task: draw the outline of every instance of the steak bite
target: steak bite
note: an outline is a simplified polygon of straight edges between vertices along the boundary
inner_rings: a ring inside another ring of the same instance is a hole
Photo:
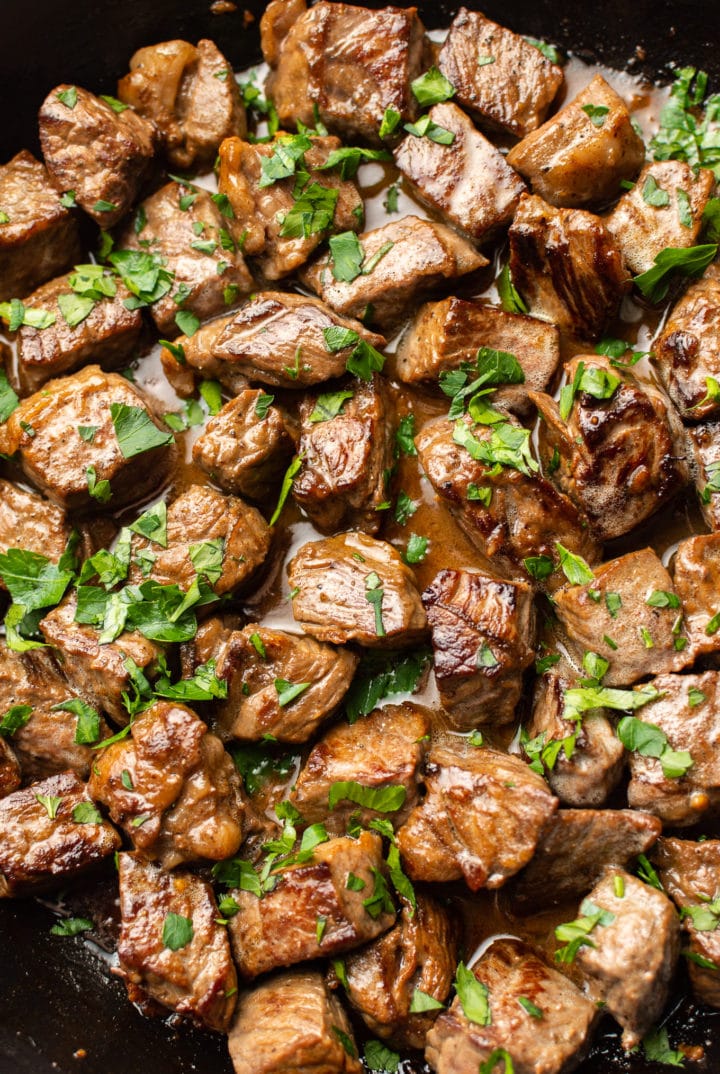
[[[720,464],[720,422],[706,422],[688,429],[686,441],[691,456],[690,461],[691,473],[697,490],[700,508],[705,522],[709,529],[715,532],[720,530]]]
[[[85,786],[74,772],[65,772],[8,795],[0,800],[0,897],[23,896],[60,887],[113,854],[121,846],[121,840],[114,828],[97,814],[90,821],[78,818],[93,808]]]
[[[484,242],[500,229],[511,222],[520,197],[526,190],[525,184],[507,164],[503,156],[473,125],[464,112],[453,103],[445,102],[430,108],[430,122],[453,134],[452,144],[448,145],[409,133],[394,151],[395,162],[421,201],[431,208],[439,211],[448,223],[458,228],[476,242]]]
[[[524,671],[534,661],[534,621],[533,590],[527,584],[502,581],[490,575],[464,570],[444,570],[439,572],[422,596],[431,629],[435,677],[443,706],[449,714],[451,725],[460,730],[472,729],[479,724],[501,724],[512,722],[522,692]]]
[[[338,268],[332,250],[301,273],[301,280],[339,314],[358,318],[375,325],[392,327],[404,317],[414,302],[435,288],[448,284],[487,265],[488,261],[466,240],[444,225],[409,215],[358,236],[363,267],[347,271],[343,261]]]
[[[0,210],[7,219],[0,229],[0,302],[28,294],[40,285],[65,270],[81,257],[81,247],[76,217],[70,210],[62,206],[57,192],[52,185],[45,167],[26,150],[22,150],[6,164],[0,166]]]
[[[444,882],[463,878],[472,892],[484,887],[494,889],[502,886],[532,858],[543,828],[559,805],[543,779],[518,758],[486,748],[472,748],[463,753],[437,746],[430,751],[426,767],[427,798],[415,808],[397,834],[397,841],[406,871],[412,880]]]
[[[394,410],[387,383],[382,376],[373,373],[371,381],[356,380],[345,386],[341,407],[335,415],[336,394],[307,396],[300,402],[299,411],[301,434],[298,451],[302,464],[292,486],[293,496],[320,532],[330,534],[346,527],[372,534],[378,533],[382,522],[382,506],[389,499],[388,476],[393,464],[393,439]]]
[[[0,425],[0,452],[7,455],[19,452],[19,462],[26,476],[57,505],[71,509],[97,509],[109,501],[107,495],[100,497],[98,487],[101,482],[108,481],[112,510],[146,497],[164,481],[175,459],[174,441],[171,432],[163,428],[144,397],[127,379],[115,373],[105,373],[97,366],[89,366],[72,375],[48,381],[42,390],[23,400],[4,425]],[[91,438],[82,439],[79,428],[94,430]],[[139,467],[134,458],[141,454],[143,463]]]
[[[635,179],[645,160],[645,147],[641,136],[634,130],[626,103],[600,75],[596,75],[585,88],[540,128],[530,133],[508,153],[508,163],[530,182],[533,191],[552,205],[571,208],[608,202],[617,196],[621,181]]]
[[[461,7],[454,19],[439,55],[438,67],[455,88],[455,100],[475,116],[481,125],[491,130],[502,130],[519,137],[527,135],[541,124],[564,79],[561,67],[551,62],[521,36],[493,22],[480,13]]]
[[[222,860],[236,853],[242,840],[243,805],[239,777],[221,742],[192,710],[180,704],[158,701],[133,722],[129,736],[103,749],[94,765],[89,787],[93,797],[106,805],[114,821],[123,828],[142,857],[156,860],[169,870],[181,863],[202,860]]]
[[[36,494],[28,491],[6,480],[0,479],[0,553],[6,554],[9,548],[16,548],[42,555],[56,563],[64,553],[71,534],[71,527],[63,510]],[[0,574],[0,590],[5,588]]]
[[[581,210],[554,208],[539,197],[523,196],[509,232],[510,252],[509,264],[512,280],[531,314],[581,338],[598,339],[619,308],[621,299],[629,286],[629,279],[617,242],[599,217]]]
[[[140,1003],[148,998],[211,1029],[221,1032],[228,1030],[236,1003],[237,979],[226,931],[218,921],[218,908],[210,885],[189,872],[169,872],[128,852],[118,855],[121,923],[118,945],[119,975],[124,978],[130,1001]]]
[[[351,641],[374,648],[413,645],[426,631],[427,621],[412,570],[404,564],[398,552],[389,544],[359,533],[350,532],[303,545],[287,566],[292,595],[292,613],[303,630],[322,641],[341,644]]]
[[[247,890],[233,890],[231,894],[241,908],[228,925],[235,960],[241,977],[248,979],[272,969],[342,952],[370,941],[391,927],[396,917],[387,896],[379,897],[386,889],[382,872],[381,839],[375,833],[362,832],[357,839],[337,838],[316,846],[310,861],[278,868],[272,874],[276,885],[261,898]],[[325,919],[324,929],[318,926],[319,919]],[[350,875],[357,878],[348,886]]]
[[[20,764],[13,750],[4,737],[0,737],[0,800],[20,788],[22,780]]]
[[[358,1060],[349,1021],[338,999],[329,991],[321,974],[316,970],[295,970],[275,975],[240,996],[235,1021],[230,1031],[228,1043],[235,1074],[289,1074],[293,1072],[311,1072],[315,1074],[362,1074],[363,1068]],[[349,1042],[356,1055],[349,1055],[345,1041]]]
[[[720,635],[718,629],[717,613],[720,609],[720,534],[704,534],[688,538],[678,544],[673,563],[674,585],[682,604],[685,626],[689,641],[689,648],[694,657],[720,652]]]
[[[211,40],[203,39],[195,46],[185,40],[173,40],[141,48],[130,59],[130,71],[118,83],[118,97],[155,126],[159,147],[172,167],[183,170],[198,171],[212,167],[222,140],[237,135],[244,137],[246,130],[245,109],[229,63]]]
[[[570,980],[540,959],[529,946],[519,940],[502,938],[493,942],[472,969],[474,976],[486,988],[490,1012],[487,1026],[465,1015],[460,997],[456,997],[448,1010],[441,1013],[429,1034],[425,1056],[432,1069],[439,1074],[476,1074],[495,1058],[499,1063],[498,1049],[510,1056],[515,1074],[567,1074],[582,1061],[598,1013],[597,1008]],[[529,1011],[530,1006],[541,1012],[540,1016]]]
[[[129,108],[117,111],[102,99],[82,88],[65,84],[56,87],[46,97],[39,111],[39,135],[45,163],[53,183],[59,192],[72,191],[79,206],[103,229],[113,228],[130,209],[149,174],[153,159],[156,135],[154,126]]]

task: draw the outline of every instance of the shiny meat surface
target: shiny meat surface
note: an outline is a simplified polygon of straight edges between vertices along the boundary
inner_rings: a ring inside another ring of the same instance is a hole
[[[13,750],[4,736],[0,740],[0,799],[14,792],[21,786],[22,778],[20,764]]]
[[[58,562],[65,549],[72,530],[64,511],[40,496],[8,481],[0,479],[0,553],[5,554],[9,548],[20,548],[44,556],[54,562]],[[0,588],[4,587],[0,574]]]
[[[682,603],[685,627],[688,636],[690,650],[695,657],[708,655],[720,651],[720,641],[714,620],[720,607],[720,535],[706,534],[688,538],[679,543],[673,562],[673,578],[676,591]]]
[[[653,345],[658,370],[674,403],[683,418],[691,422],[719,418],[720,405],[708,388],[708,376],[717,379],[720,374],[720,264],[713,262],[700,279],[693,281],[671,311],[660,335]]]
[[[689,450],[692,476],[697,490],[700,508],[706,525],[714,532],[720,530],[720,445],[720,424],[713,422],[706,422],[689,429],[687,433],[687,442]]]

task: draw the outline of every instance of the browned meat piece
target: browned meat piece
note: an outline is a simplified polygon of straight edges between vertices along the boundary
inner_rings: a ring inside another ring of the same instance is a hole
[[[499,1047],[509,1054],[515,1074],[569,1074],[582,1060],[598,1013],[594,1004],[567,978],[540,959],[531,948],[518,939],[502,939],[494,942],[472,968],[473,975],[487,988],[491,1019],[486,1027],[470,1020],[464,1013],[460,999],[456,997],[448,1011],[442,1013],[428,1035],[426,1059],[436,1074],[475,1074],[486,1065]],[[528,1003],[543,1013],[539,1016],[528,1012]]]
[[[690,951],[688,959],[688,968],[694,992],[701,1001],[716,1008],[720,1007],[720,933],[718,929],[718,917],[715,907],[708,908],[707,903],[715,903],[720,895],[720,841],[716,839],[695,842],[672,838],[661,838],[655,846],[652,856],[664,888],[681,912],[683,927],[690,937]]]
[[[448,881],[464,878],[471,890],[499,888],[531,859],[544,826],[559,805],[543,779],[518,758],[486,748],[470,748],[463,754],[444,747],[436,747],[431,750],[426,766],[427,796],[421,805],[415,807],[405,825],[398,830],[397,840],[407,873],[413,880]]]
[[[410,704],[380,708],[351,724],[341,721],[319,740],[311,751],[297,779],[291,800],[307,824],[323,822],[330,833],[342,835],[352,814],[366,828],[372,820],[381,816],[397,827],[406,820],[411,809],[416,805],[427,736],[430,730],[427,716]],[[398,801],[396,808],[384,811],[361,807],[349,797],[341,796],[331,808],[330,801],[334,785],[350,782],[377,791],[395,787]]]
[[[435,288],[452,282],[487,265],[487,259],[475,250],[473,246],[446,226],[410,215],[358,236],[364,263],[370,270],[359,271],[350,282],[335,277],[336,266],[331,251],[301,273],[302,280],[339,314],[358,318],[375,325],[392,327],[404,317],[413,303]]]
[[[261,502],[274,492],[284,473],[293,449],[293,442],[288,432],[280,408],[271,405],[265,406],[268,396],[261,390],[247,389],[224,405],[218,414],[208,420],[203,431],[193,445],[192,452],[193,461],[198,465],[224,490]]]
[[[703,817],[717,814],[720,803],[720,684],[718,672],[710,671],[701,674],[657,676],[651,683],[663,696],[639,710],[636,715],[643,723],[655,726],[664,734],[672,751],[689,753],[693,763],[682,777],[666,776],[661,760],[633,751],[629,756],[631,778],[628,788],[628,802],[633,808],[644,809],[656,815],[667,825],[678,827],[693,825]]]
[[[18,452],[20,465],[29,479],[57,505],[71,509],[96,509],[104,505],[90,494],[103,480],[110,483],[112,510],[142,499],[163,483],[175,459],[174,441],[171,433],[161,425],[144,396],[125,378],[115,373],[105,373],[97,366],[88,366],[73,375],[48,381],[42,390],[25,399],[0,428],[0,453],[8,455]],[[82,439],[77,430],[81,427],[96,429],[91,439]],[[128,423],[142,427],[141,436],[129,436]],[[143,459],[140,466],[134,460],[140,453]],[[121,440],[118,436],[117,427],[125,431]]]
[[[672,904],[663,892],[649,886],[618,868],[608,868],[604,877],[587,896],[594,909],[605,911],[610,918],[605,925],[601,919],[589,935],[592,945],[581,946],[576,956],[576,962],[586,981],[591,997],[598,1002],[602,1001],[607,1011],[615,1017],[623,1029],[622,1044],[628,1050],[634,1048],[657,1020],[665,1005],[679,954],[679,923]]]
[[[567,384],[580,384],[567,418],[563,418],[557,403],[548,395],[533,392],[529,395],[540,411],[539,454],[554,484],[587,515],[596,538],[601,543],[627,534],[667,504],[688,483],[689,473],[682,446],[683,437],[681,423],[663,392],[647,382],[640,383],[630,372],[615,370],[608,361],[588,354],[566,364]]]
[[[526,190],[525,184],[507,164],[503,156],[473,125],[463,111],[450,101],[433,106],[429,113],[431,122],[454,134],[451,145],[440,144],[429,138],[408,134],[394,151],[395,162],[422,202],[439,211],[448,223],[457,227],[477,242],[484,242],[512,220],[519,198]]]
[[[234,135],[244,136],[246,131],[245,110],[238,92],[231,65],[211,40],[203,39],[195,46],[185,40],[172,40],[140,49],[131,57],[129,73],[118,82],[118,98],[135,109],[137,113],[154,124],[159,136],[159,145],[172,167],[196,171],[212,167],[221,142]]]
[[[8,481],[0,479],[0,553],[5,554],[9,548],[17,548],[43,555],[55,563],[59,560],[65,550],[71,531],[65,512],[37,495],[15,485]],[[4,586],[0,575],[0,590]]]
[[[11,747],[4,737],[0,737],[0,800],[15,791],[21,786],[21,770],[19,762]]]
[[[118,238],[118,246],[125,250],[150,251],[164,260],[167,271],[173,273],[173,285],[170,291],[150,306],[150,311],[159,333],[172,338],[178,334],[179,328],[176,319],[179,309],[191,313],[202,321],[227,310],[253,289],[254,283],[242,256],[227,230],[227,221],[207,191],[193,187],[193,195],[188,195],[188,188],[176,182],[169,182],[141,203],[143,227],[137,231],[134,223],[128,225]],[[184,198],[193,197],[189,206]],[[174,299],[182,295],[180,304]]]
[[[332,137],[306,137],[308,147],[296,166],[303,176],[301,181],[297,174],[268,184],[262,168],[278,150],[285,135],[279,135],[279,141],[263,144],[249,143],[237,138],[228,139],[221,145],[218,190],[228,198],[234,214],[229,224],[232,233],[246,254],[258,258],[264,279],[276,280],[286,276],[305,264],[328,234],[360,230],[364,219],[363,201],[353,180],[341,180],[336,170],[321,170],[331,153],[341,147],[340,139]],[[317,186],[338,192],[324,227],[314,211],[311,225],[287,217],[302,198],[302,192],[316,191]]]
[[[561,329],[587,339],[598,339],[617,311],[622,297],[630,283],[617,243],[600,218],[583,210],[555,209],[538,197],[523,196],[509,232],[510,248],[510,270],[513,282],[533,316],[553,323]]]
[[[314,970],[286,972],[275,976],[240,996],[236,1018],[230,1031],[228,1043],[235,1074],[290,1074],[294,1072],[317,1074],[361,1074],[363,1068],[358,1060],[350,1023],[338,999],[329,991],[320,973]],[[350,1043],[356,1055],[348,1055],[345,1041]]]
[[[676,591],[681,601],[690,650],[695,657],[718,652],[720,648],[720,637],[715,620],[720,607],[720,534],[693,536],[679,543],[674,559],[673,574]]]
[[[301,436],[298,451],[303,463],[292,487],[293,496],[320,532],[329,534],[348,527],[371,534],[377,533],[383,520],[381,506],[389,499],[388,474],[393,464],[394,432],[394,410],[387,383],[382,376],[375,374],[370,382],[357,380],[344,387],[348,394],[338,414],[326,420],[322,396],[307,396],[300,404]]]
[[[139,309],[129,310],[124,304],[131,294],[121,283],[116,284],[115,298],[103,297],[78,324],[69,323],[63,313],[62,303],[69,301],[68,316],[73,323],[78,313],[72,304],[78,297],[70,286],[72,274],[52,280],[24,299],[25,306],[45,310],[56,318],[55,323],[44,330],[22,325],[17,334],[17,377],[21,390],[27,394],[36,391],[49,379],[75,370],[92,360],[106,369],[117,368],[136,354],[141,341],[143,319]]]
[[[611,560],[594,569],[594,580],[584,585],[566,584],[555,592],[555,610],[569,637],[569,650],[579,668],[587,651],[596,652],[610,663],[603,680],[603,686],[628,686],[649,675],[680,670],[692,662],[683,628],[678,599],[669,574],[653,550],[646,548]]]
[[[379,145],[379,131],[386,109],[390,108],[406,119],[413,119],[417,108],[409,84],[421,73],[424,55],[424,28],[414,8],[387,7],[378,11],[343,3],[329,3],[320,1],[289,26],[289,18],[279,19],[271,13],[263,17],[263,50],[271,69],[266,85],[267,93],[275,103],[282,126],[290,130],[299,120],[309,127],[315,126],[315,108],[320,119],[331,131],[351,140],[357,138]]]
[[[305,543],[288,565],[293,614],[302,629],[320,640],[338,644],[354,641],[369,647],[407,646],[414,643],[425,633],[427,621],[413,573],[403,562],[398,552],[389,544],[358,533],[351,532],[319,541]]]
[[[441,372],[459,368],[463,362],[475,362],[478,349],[484,347],[512,353],[523,369],[526,381],[521,385],[510,385],[497,389],[492,399],[523,417],[529,417],[533,408],[527,396],[527,390],[545,391],[550,387],[560,361],[559,333],[556,327],[529,317],[507,313],[498,308],[451,297],[440,301],[428,303],[422,306],[398,346],[396,361],[397,374],[402,381],[412,384],[436,381]]]
[[[474,571],[458,570],[442,570],[422,596],[432,634],[435,676],[443,706],[449,714],[451,725],[460,730],[472,729],[479,724],[500,724],[512,722],[522,691],[524,670],[534,661],[534,621],[533,590],[527,584],[501,581],[494,577]]]
[[[452,985],[458,958],[458,929],[448,910],[430,896],[417,893],[415,909],[404,901],[401,914],[394,928],[359,951],[350,953],[344,960],[350,1001],[360,1014],[371,1032],[401,1048],[423,1049],[428,1031],[438,1014],[438,1009],[422,1013],[411,1013],[410,1008],[416,989],[444,1003],[447,999]]]
[[[159,700],[132,723],[130,735],[102,750],[94,764],[89,787],[93,798],[105,804],[115,822],[125,830],[142,856],[156,859],[167,869],[184,862],[207,859],[222,860],[236,853],[241,843],[243,810],[239,779],[231,759],[218,738],[209,732],[206,725],[190,708]]]
[[[241,908],[228,925],[237,968],[242,977],[251,978],[275,968],[338,953],[361,945],[388,930],[396,916],[373,898],[384,888],[380,836],[364,831],[357,839],[338,837],[315,847],[311,861],[277,870],[273,875],[277,880],[276,886],[261,898],[249,891],[235,890],[231,893]],[[351,874],[358,879],[348,888],[348,879]],[[325,918],[324,929],[318,927],[319,918]]]
[[[641,274],[651,269],[657,256],[665,247],[682,248],[694,246],[698,241],[702,223],[703,210],[714,189],[715,181],[713,173],[707,169],[694,170],[683,161],[670,160],[649,162],[642,170],[633,189],[623,195],[605,222],[610,232],[615,236],[626,264],[634,274]]]
[[[218,728],[221,737],[256,741],[268,734],[281,741],[302,742],[312,737],[321,722],[335,712],[348,689],[358,662],[357,656],[349,651],[322,644],[309,637],[301,637],[251,623],[241,631],[232,631],[226,641],[217,664],[217,675],[228,682],[227,698],[217,704]],[[292,698],[293,686],[302,688]]]
[[[475,460],[462,444],[455,441],[453,424],[442,418],[426,426],[416,439],[421,465],[440,499],[444,501],[471,541],[487,559],[493,571],[510,577],[529,578],[523,561],[529,557],[545,556],[557,560],[556,542],[559,542],[592,563],[599,559],[599,549],[589,532],[588,523],[572,503],[539,474],[521,472],[508,466]],[[471,435],[480,443],[490,440],[491,452],[496,426],[476,426]],[[477,490],[490,489],[490,503],[486,505]],[[514,437],[520,426],[508,423],[507,428]],[[454,427],[465,437],[463,422]]]
[[[367,331],[359,322],[339,316],[315,298],[280,292],[260,292],[231,317],[221,318],[202,328],[190,339],[181,339],[188,367],[206,377],[215,377],[234,394],[247,387],[247,379],[255,383],[300,390],[342,375],[360,339],[376,348],[384,346],[384,338]],[[325,334],[332,329],[348,329],[354,334],[347,346],[336,351],[329,348]],[[179,367],[166,349],[163,353],[163,364],[167,377],[175,384]]]
[[[600,75],[596,75],[584,89],[540,128],[530,133],[508,153],[508,163],[530,182],[534,192],[553,205],[570,208],[607,202],[618,195],[621,180],[635,179],[645,160],[645,147],[642,139],[633,128],[629,111],[624,101]]]
[[[81,256],[81,247],[76,219],[70,210],[63,207],[44,167],[27,150],[23,150],[6,164],[0,166],[0,209],[8,219],[0,229],[0,302],[24,295],[67,268]]]
[[[88,821],[75,819],[74,814],[81,803],[87,811],[92,805],[85,786],[73,772],[65,772],[8,795],[0,801],[0,897],[21,896],[61,886],[106,858],[120,847],[120,838],[110,824],[99,818]]]
[[[131,1001],[138,1002],[148,997],[160,1004],[220,1032],[228,1030],[236,1004],[237,978],[226,930],[218,922],[218,908],[210,885],[190,873],[176,872],[172,874],[129,853],[118,855],[121,923],[118,945],[119,973],[125,980]]]
[[[689,421],[715,419],[720,416],[720,407],[709,388],[707,377],[720,378],[720,264],[714,261],[699,280],[693,281],[673,308],[660,336],[653,344],[656,364],[667,390],[682,416]]]
[[[493,130],[503,130],[520,138],[536,129],[542,122],[563,81],[562,68],[552,63],[522,37],[491,21],[482,14],[462,7],[455,18],[439,55],[438,66],[454,87],[456,101],[476,116],[481,125]]]
[[[276,68],[283,42],[294,22],[307,11],[306,0],[270,0],[262,17],[260,27],[262,52],[265,60],[271,68]]]
[[[639,854],[644,853],[654,844],[662,829],[661,823],[651,814],[624,809],[567,809],[558,811],[551,819],[543,832],[532,860],[513,882],[511,893],[513,907],[524,913],[534,913],[544,906],[555,905],[583,896],[599,881],[606,865],[627,866]]]
[[[39,136],[46,166],[57,191],[73,191],[78,205],[103,229],[114,227],[131,208],[149,172],[154,157],[155,127],[129,108],[118,112],[107,103],[85,89],[65,84],[52,90],[44,100],[39,113]]]
[[[687,443],[690,454],[691,471],[699,497],[700,508],[708,528],[715,532],[720,530],[720,490],[720,423],[705,422],[687,430]]]

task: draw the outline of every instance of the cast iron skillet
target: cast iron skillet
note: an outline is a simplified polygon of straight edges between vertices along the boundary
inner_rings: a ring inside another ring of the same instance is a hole
[[[80,939],[61,939],[48,935],[54,916],[36,902],[0,901],[0,1074],[232,1074],[225,1043],[222,1037],[142,1017],[127,1001],[124,988]],[[177,37],[214,39],[237,70],[259,60],[258,19],[264,7],[262,0],[239,1],[235,12],[212,14],[209,0],[87,0],[2,0],[4,43],[0,65],[0,162],[23,147],[36,148],[36,111],[47,92],[59,82],[74,82],[97,92],[115,92],[116,79],[126,71],[131,54],[140,46]],[[606,0],[602,3],[570,0],[470,0],[473,5],[514,30],[551,40],[584,57],[667,80],[670,65],[696,65],[712,73],[716,88],[720,77],[720,5],[714,0]],[[720,1015],[683,1000],[668,1023],[672,1038],[706,1047],[705,1062],[685,1064],[691,1074],[713,1074],[720,1069]],[[669,1070],[620,1053],[614,1033],[599,1037],[582,1074]],[[442,1],[417,4],[427,28],[447,25],[459,5]],[[366,6],[383,7],[383,0],[364,0]],[[405,1074],[414,1068],[403,1063]]]

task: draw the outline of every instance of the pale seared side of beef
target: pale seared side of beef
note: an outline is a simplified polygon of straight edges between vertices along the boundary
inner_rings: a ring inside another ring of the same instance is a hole
[[[438,67],[455,88],[455,99],[475,116],[481,125],[493,130],[503,130],[518,137],[527,135],[542,123],[549,108],[564,81],[562,68],[549,60],[523,37],[492,21],[479,12],[462,7],[455,16],[438,59]]]
[[[73,811],[81,804],[92,805],[85,784],[72,772],[65,772],[8,795],[0,800],[0,897],[22,896],[58,887],[101,862],[121,846],[120,837],[110,824],[102,820],[87,823],[73,819]]]
[[[339,1001],[328,989],[320,972],[310,969],[282,972],[240,995],[235,1020],[230,1030],[228,1043],[235,1074],[289,1074],[294,1071],[315,1074],[361,1074],[363,1068],[358,1060],[350,1023]],[[356,1055],[350,1056],[344,1044],[347,1040]]]
[[[213,892],[209,884],[189,872],[168,872],[130,853],[118,855],[121,923],[118,945],[119,970],[126,983],[130,1000],[138,1002],[146,997],[211,1029],[224,1033],[228,1030],[236,1005],[237,978],[226,929],[218,922],[219,913]],[[176,948],[179,939],[166,935],[173,923],[173,915],[183,919],[184,939],[189,935],[188,941]]]
[[[14,792],[21,786],[22,776],[20,764],[12,748],[5,737],[0,737],[0,799]]]
[[[71,533],[71,527],[64,511],[40,496],[4,479],[0,479],[0,553],[4,554],[12,547],[42,555],[53,562],[57,562],[63,554]],[[5,587],[0,573],[0,589]]]
[[[693,280],[683,295],[673,307],[660,335],[653,343],[655,363],[670,396],[684,419],[690,422],[716,420],[720,414],[720,406],[708,388],[707,377],[720,377],[720,265],[714,261],[705,271],[700,279]]]
[[[0,209],[9,220],[0,229],[0,301],[7,301],[27,294],[51,278],[64,271],[82,255],[76,216],[61,204],[58,193],[51,183],[45,167],[27,150],[23,150],[0,168]]]
[[[575,97],[541,127],[530,133],[508,153],[508,163],[529,182],[534,192],[553,205],[571,208],[608,202],[618,196],[621,181],[635,179],[645,160],[645,148],[642,137],[634,130],[626,103],[600,75],[596,75]],[[603,271],[597,265],[594,271]]]
[[[360,946],[388,930],[396,918],[384,905],[370,905],[370,910],[363,904],[373,898],[378,884],[385,884],[382,874],[381,839],[375,833],[363,832],[357,839],[343,838],[332,839],[316,847],[309,862],[290,866],[276,871],[277,885],[261,898],[249,891],[233,890],[232,895],[241,908],[228,925],[234,956],[240,976],[247,979],[276,968],[339,953]],[[318,918],[326,919],[323,929],[318,926]],[[348,887],[350,873],[357,879]]]
[[[700,507],[705,523],[712,532],[720,531],[720,464],[720,423],[706,422],[687,429],[687,441],[690,457],[691,474],[697,490]]]
[[[690,650],[694,657],[709,655],[720,651],[720,635],[714,621],[720,608],[720,535],[713,533],[689,537],[678,544],[673,561],[673,578],[676,591],[682,603],[685,627],[688,637]]]
[[[394,546],[361,533],[350,532],[303,545],[287,566],[292,596],[292,613],[303,630],[320,640],[340,645],[352,641],[371,647],[409,646],[417,642],[426,632],[427,622],[413,572],[403,561]]]
[[[417,801],[430,725],[427,715],[410,704],[384,707],[359,718],[352,725],[341,720],[314,745],[298,776],[290,799],[307,824],[322,822],[330,833],[343,834],[352,815],[365,828],[376,818],[388,820],[396,829],[404,822]],[[352,782],[376,792],[403,787],[404,793],[394,791],[402,800],[396,808],[388,811],[363,807],[343,795],[331,810],[329,800],[334,784]]]
[[[490,1019],[486,1026],[467,1018],[459,997],[455,998],[449,1009],[441,1014],[428,1035],[426,1059],[436,1074],[475,1074],[499,1048],[510,1056],[515,1074],[569,1074],[583,1059],[598,1012],[596,1007],[571,981],[538,957],[531,947],[519,940],[502,938],[494,941],[471,970],[487,991]],[[520,1003],[521,998],[541,1011],[543,1016],[533,1015]]]
[[[425,774],[427,796],[411,813],[405,825],[398,830],[397,839],[406,872],[415,881],[448,881],[463,878],[471,890],[501,887],[532,858],[542,831],[559,804],[543,779],[518,758],[485,748],[468,748],[464,753],[445,747],[436,746],[429,752]]]
[[[149,174],[153,160],[156,134],[154,126],[129,108],[118,112],[100,98],[82,88],[65,84],[55,87],[45,98],[39,113],[39,135],[45,163],[53,183],[59,192],[73,191],[78,205],[103,229],[114,227],[130,209]]]

